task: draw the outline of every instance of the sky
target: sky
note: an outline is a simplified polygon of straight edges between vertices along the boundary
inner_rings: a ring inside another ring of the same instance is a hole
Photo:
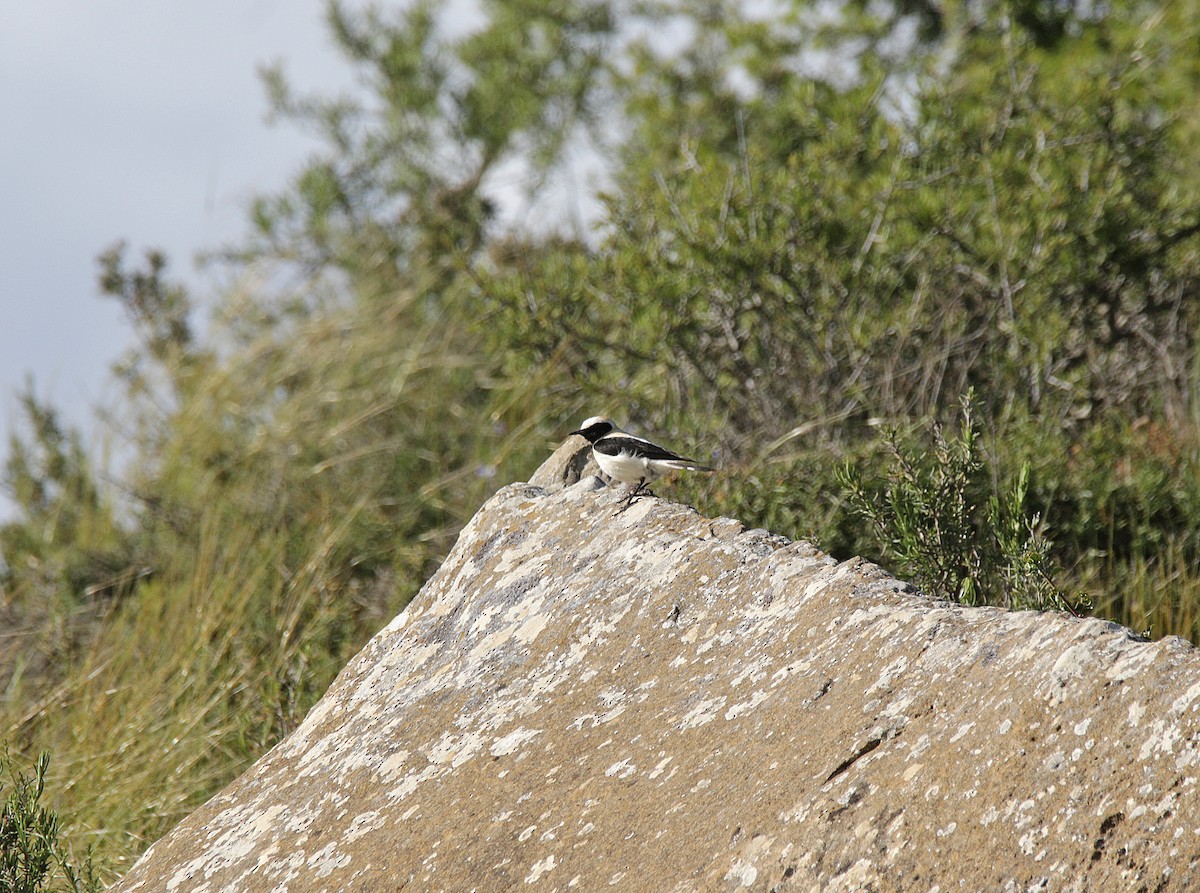
[[[109,368],[130,344],[130,332],[115,301],[99,297],[96,256],[119,240],[127,241],[129,266],[138,266],[145,250],[158,247],[169,255],[168,278],[187,283],[200,298],[214,283],[194,263],[197,254],[235,240],[245,233],[249,198],[282,186],[316,145],[287,124],[266,124],[267,103],[256,67],[280,60],[301,92],[334,92],[352,83],[352,73],[333,47],[322,18],[323,0],[213,0],[168,4],[157,0],[42,0],[0,3],[0,456],[7,455],[9,434],[18,416],[15,394],[32,375],[36,393],[59,408],[67,421],[86,430],[93,425],[93,407],[118,397]],[[0,494],[0,518],[12,509]]]

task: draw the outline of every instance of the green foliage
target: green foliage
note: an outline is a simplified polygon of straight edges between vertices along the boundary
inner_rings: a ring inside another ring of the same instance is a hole
[[[43,752],[36,761],[31,775],[19,770],[6,749],[0,760],[0,794],[4,798],[0,814],[0,889],[14,893],[56,893],[60,891],[97,893],[103,889],[88,855],[78,866],[59,840],[59,816],[41,805],[50,754]]]
[[[483,186],[503,166],[526,160],[531,194],[560,160],[565,144],[579,129],[592,126],[615,18],[609,3],[584,0],[485,0],[481,28],[451,37],[440,4],[425,0],[388,12],[373,4],[360,11],[336,1],[329,4],[327,18],[337,45],[371,89],[366,100],[344,96],[333,99],[295,97],[280,67],[264,70],[274,115],[319,133],[329,148],[304,168],[286,193],[257,200],[252,217],[259,231],[249,247],[230,252],[233,257],[290,261],[309,270],[378,276],[383,268],[403,278],[457,269],[482,246],[496,211]]]
[[[216,505],[200,521],[192,547],[163,554],[160,572],[117,603],[105,616],[67,678],[38,697],[6,705],[2,735],[14,742],[57,750],[61,755],[54,778],[55,796],[72,805],[75,831],[99,831],[106,865],[124,871],[144,846],[173,826],[296,724],[347,658],[351,635],[361,635],[351,620],[363,607],[363,587],[334,587],[341,569],[333,562],[352,532],[356,514],[354,505],[313,533],[306,553],[297,555],[287,530],[263,530],[250,521],[232,525]]]
[[[5,560],[3,575],[4,588],[10,592],[20,585],[36,586],[34,580],[40,580],[37,596],[45,599],[58,588],[70,585],[75,575],[60,551],[64,542],[77,545],[90,538],[93,517],[102,510],[99,490],[90,470],[82,440],[78,433],[64,429],[55,410],[38,400],[30,385],[20,397],[20,404],[29,432],[28,441],[12,434],[2,481],[5,493],[14,503],[24,520],[0,526],[0,544]]]
[[[1124,560],[1109,559],[1088,562],[1078,576],[1082,587],[1096,594],[1094,610],[1098,616],[1119,618],[1122,623],[1147,637],[1188,634],[1194,642],[1200,629],[1200,576],[1196,573],[1196,559],[1173,540],[1154,550],[1147,548]]]
[[[1200,556],[1200,532],[1192,521],[1200,510],[1200,464],[1195,423],[1175,427],[1145,416],[1132,420],[1120,417],[1096,421],[1079,440],[1047,446],[1034,496],[1055,517],[1060,540],[1070,543],[1073,554],[1098,556],[1110,561],[1124,562],[1153,556],[1170,547],[1185,555]]]
[[[149,356],[160,363],[168,361],[175,355],[185,355],[194,344],[189,316],[192,308],[186,292],[181,288],[166,281],[164,277],[167,265],[166,257],[159,251],[147,251],[146,270],[129,272],[124,263],[125,244],[119,243],[100,256],[100,288],[102,293],[120,301],[131,323],[140,336],[143,348]]]
[[[958,436],[947,438],[940,426],[934,426],[932,448],[926,451],[923,444],[902,442],[899,432],[891,430],[886,438],[891,461],[882,485],[868,485],[859,470],[848,465],[839,473],[839,481],[857,513],[876,530],[886,558],[893,559],[897,571],[932,595],[968,605],[999,604],[1009,609],[1073,610],[1067,598],[1055,587],[1049,542],[1042,535],[1039,516],[1026,514],[1030,466],[1022,465],[1010,487],[1000,490],[978,442],[979,434],[969,396],[962,399]]]
[[[886,83],[867,69],[859,86],[843,91],[795,80],[763,88],[762,96],[739,104],[720,91],[705,104],[652,87],[632,99],[651,121],[673,123],[636,136],[610,211],[613,236],[592,256],[563,259],[532,247],[491,292],[535,362],[560,354],[581,386],[633,393],[670,411],[712,407],[723,429],[776,431],[809,414],[924,418],[937,415],[973,386],[993,416],[1031,415],[1061,426],[1104,412],[1179,411],[1186,403],[1189,369],[1172,358],[1190,354],[1195,336],[1185,297],[1200,288],[1195,199],[1180,201],[1166,186],[1179,181],[1172,126],[1152,104],[1138,105],[1125,98],[1157,75],[1157,66],[1107,59],[1112,72],[1085,67],[1095,100],[1087,103],[1040,72],[1033,47],[999,25],[979,29],[960,69],[930,86],[914,127],[896,122],[880,99]]]
[[[85,644],[98,617],[111,597],[131,588],[141,573],[132,556],[131,538],[113,517],[111,500],[104,496],[79,432],[65,428],[54,409],[35,397],[31,383],[19,397],[23,424],[12,432],[0,486],[17,511],[16,517],[0,524],[0,622],[7,633],[0,637],[0,691],[31,696],[56,682],[61,671]]]

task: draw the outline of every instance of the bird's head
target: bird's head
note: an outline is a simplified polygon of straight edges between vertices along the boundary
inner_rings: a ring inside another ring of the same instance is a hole
[[[578,430],[569,432],[573,435],[580,435],[593,444],[600,438],[617,429],[616,424],[609,418],[601,416],[594,416],[585,420]]]

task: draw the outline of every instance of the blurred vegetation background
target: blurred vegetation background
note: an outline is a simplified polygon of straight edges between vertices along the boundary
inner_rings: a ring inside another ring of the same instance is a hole
[[[702,510],[812,541],[841,559],[862,553],[952,600],[1094,612],[1152,636],[1200,634],[1200,367],[1200,1],[776,0],[480,0],[481,18],[466,28],[437,3],[328,4],[328,27],[361,87],[349,96],[295,96],[281,67],[262,73],[275,120],[320,134],[323,146],[281,193],[256,200],[245,241],[211,251],[225,284],[218,295],[192,296],[171,280],[167,258],[114,247],[100,258],[101,291],[124,308],[139,344],[115,369],[125,397],[107,411],[105,442],[88,442],[29,390],[2,476],[19,514],[0,530],[0,735],[20,768],[52,754],[34,773],[73,850],[92,849],[101,878],[119,876],[146,847],[293,729],[351,655],[415,594],[483,500],[504,483],[525,479],[583,416],[602,411],[721,468],[712,479],[682,478],[659,489]]]

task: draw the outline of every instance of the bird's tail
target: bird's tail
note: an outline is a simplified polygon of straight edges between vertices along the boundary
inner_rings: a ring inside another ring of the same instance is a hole
[[[698,463],[690,459],[681,458],[679,459],[665,461],[663,464],[675,469],[710,473],[716,470],[714,467],[706,466]]]

